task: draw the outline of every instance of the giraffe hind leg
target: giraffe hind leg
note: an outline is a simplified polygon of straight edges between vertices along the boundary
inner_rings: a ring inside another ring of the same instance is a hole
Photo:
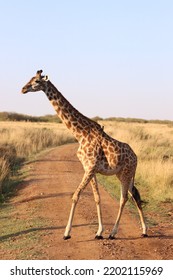
[[[115,239],[115,237],[113,237],[117,234],[120,221],[123,211],[125,205],[128,199],[128,185],[124,184],[122,184],[121,192],[121,196],[120,201],[119,209],[115,224],[111,233],[109,236],[109,239]]]

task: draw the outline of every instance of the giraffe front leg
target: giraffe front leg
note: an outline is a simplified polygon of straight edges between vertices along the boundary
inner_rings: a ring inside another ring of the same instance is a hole
[[[69,218],[65,231],[63,239],[66,240],[71,238],[70,233],[72,226],[72,222],[74,215],[74,213],[76,205],[77,202],[74,202],[73,200],[70,212]]]
[[[98,221],[98,230],[95,237],[97,239],[103,239],[102,234],[103,232],[102,217],[100,205],[100,197],[99,193],[98,186],[96,178],[96,176],[94,176],[94,177],[91,181],[91,183],[93,191],[95,201],[97,209]]]
[[[71,238],[70,234],[72,226],[73,219],[76,206],[77,202],[78,202],[81,191],[84,190],[84,189],[90,181],[94,175],[92,171],[88,172],[85,172],[84,176],[81,183],[73,195],[72,200],[72,204],[70,213],[67,225],[65,231],[64,236],[64,240]]]

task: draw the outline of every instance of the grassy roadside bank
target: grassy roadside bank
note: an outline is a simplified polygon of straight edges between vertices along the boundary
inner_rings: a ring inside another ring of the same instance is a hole
[[[65,144],[74,142],[74,138],[65,129],[62,124],[56,124],[34,123],[10,122],[1,122],[0,133],[1,136],[0,141],[0,203],[7,199],[10,194],[13,193],[13,190],[16,184],[19,183],[22,178],[23,174],[19,171],[22,164],[23,164],[35,155],[44,150],[50,148]]]

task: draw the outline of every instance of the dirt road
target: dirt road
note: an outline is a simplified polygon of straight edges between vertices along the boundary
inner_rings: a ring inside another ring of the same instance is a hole
[[[53,149],[40,157],[36,161],[29,164],[28,167],[30,170],[29,174],[23,183],[19,186],[17,194],[9,203],[11,210],[4,213],[3,219],[10,222],[4,224],[4,233],[0,237],[0,259],[96,259],[172,259],[173,255],[173,229],[166,227],[152,227],[149,231],[149,238],[140,238],[141,232],[139,221],[135,218],[125,209],[122,218],[118,234],[116,240],[109,240],[108,237],[115,221],[118,209],[118,202],[112,199],[106,191],[100,185],[101,202],[105,232],[104,230],[104,240],[94,240],[97,229],[97,218],[96,209],[91,188],[89,185],[82,194],[76,209],[73,228],[71,234],[72,238],[68,240],[63,240],[63,236],[71,205],[71,197],[76,187],[80,182],[83,175],[83,169],[76,156],[77,144],[70,144]],[[5,231],[6,226],[10,228],[9,230]]]

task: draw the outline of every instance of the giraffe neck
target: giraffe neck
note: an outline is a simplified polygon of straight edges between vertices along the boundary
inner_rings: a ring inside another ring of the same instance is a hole
[[[46,94],[58,115],[58,116],[67,127],[70,131],[71,130],[76,139],[79,141],[84,137],[86,138],[93,130],[99,131],[103,131],[102,130],[101,126],[97,123],[88,118],[83,115],[73,107],[70,103],[57,89],[50,81],[48,81],[45,89],[43,90]]]

